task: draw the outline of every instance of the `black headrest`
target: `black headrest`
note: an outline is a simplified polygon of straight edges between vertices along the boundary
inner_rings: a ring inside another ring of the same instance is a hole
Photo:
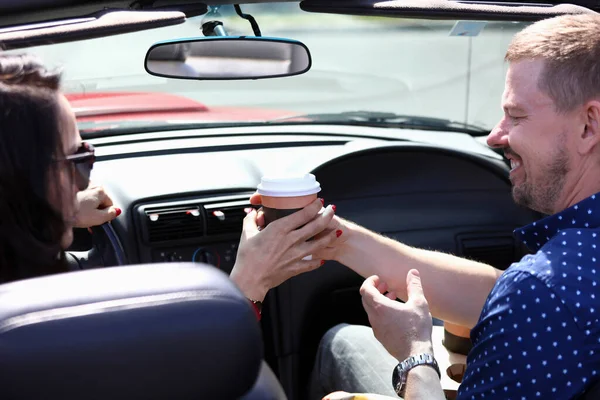
[[[260,328],[250,304],[231,282],[227,275],[213,267],[197,264],[156,264],[82,271],[0,285],[0,398],[5,399],[179,399],[238,399],[254,385],[260,369],[263,349]]]

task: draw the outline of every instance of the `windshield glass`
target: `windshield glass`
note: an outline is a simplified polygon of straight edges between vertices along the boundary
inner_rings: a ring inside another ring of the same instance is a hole
[[[467,36],[455,27],[457,21],[388,18],[306,13],[295,3],[243,4],[242,11],[255,17],[264,36],[288,38],[303,41],[312,53],[312,69],[300,76],[257,80],[205,81],[181,80],[151,76],[144,69],[145,55],[150,46],[158,41],[202,36],[202,23],[214,19],[221,20],[229,35],[253,35],[250,24],[236,15],[233,6],[218,6],[219,15],[193,17],[180,25],[90,40],[11,51],[38,54],[46,64],[62,67],[63,87],[75,108],[82,128],[93,126],[114,127],[155,127],[167,124],[217,122],[236,124],[243,122],[287,121],[286,117],[295,115],[368,111],[441,118],[490,130],[501,117],[500,102],[507,64],[502,60],[511,37],[527,24],[519,22],[488,22],[476,36]],[[114,96],[135,93],[135,97]]]

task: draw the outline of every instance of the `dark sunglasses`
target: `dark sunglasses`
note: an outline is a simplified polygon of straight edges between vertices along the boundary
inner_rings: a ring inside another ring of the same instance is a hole
[[[96,158],[95,155],[95,149],[90,143],[83,142],[74,154],[66,156],[64,160],[72,162],[75,170],[75,182],[79,190],[83,190],[87,188],[89,184],[91,171]]]

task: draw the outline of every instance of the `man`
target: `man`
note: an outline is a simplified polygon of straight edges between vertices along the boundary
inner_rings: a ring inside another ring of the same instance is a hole
[[[313,395],[335,391],[378,393],[395,396],[397,391],[407,399],[443,399],[438,373],[427,355],[432,355],[430,310],[435,317],[471,328],[472,349],[468,357],[466,372],[458,394],[458,399],[574,399],[600,378],[600,291],[600,133],[600,14],[556,17],[537,22],[516,35],[510,45],[505,57],[509,64],[502,101],[504,116],[487,138],[490,146],[503,149],[511,164],[510,178],[515,202],[551,216],[515,231],[516,236],[536,254],[526,256],[503,273],[493,267],[447,255],[408,247],[340,219],[346,241],[318,257],[337,260],[368,278],[360,289],[373,331],[365,327],[339,326],[329,331],[322,340],[316,363]],[[414,356],[418,365],[395,371],[397,382],[408,379],[401,389],[392,387],[392,372],[397,364]],[[405,304],[392,300],[397,295]]]

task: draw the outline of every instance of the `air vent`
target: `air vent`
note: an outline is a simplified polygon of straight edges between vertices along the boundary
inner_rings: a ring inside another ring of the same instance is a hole
[[[517,252],[514,239],[512,235],[503,233],[499,234],[482,233],[478,234],[460,235],[458,238],[459,254],[464,257],[491,265],[499,269],[504,270],[510,266],[516,260]]]
[[[186,239],[201,237],[204,233],[204,227],[202,213],[200,207],[196,205],[184,206],[156,208],[149,208],[144,211],[147,218],[146,224],[147,224],[148,239],[150,243]]]
[[[207,235],[211,236],[214,235],[238,234],[242,231],[243,221],[251,207],[250,203],[246,200],[240,201],[233,201],[210,204],[206,204],[204,207],[206,211],[207,219]]]

